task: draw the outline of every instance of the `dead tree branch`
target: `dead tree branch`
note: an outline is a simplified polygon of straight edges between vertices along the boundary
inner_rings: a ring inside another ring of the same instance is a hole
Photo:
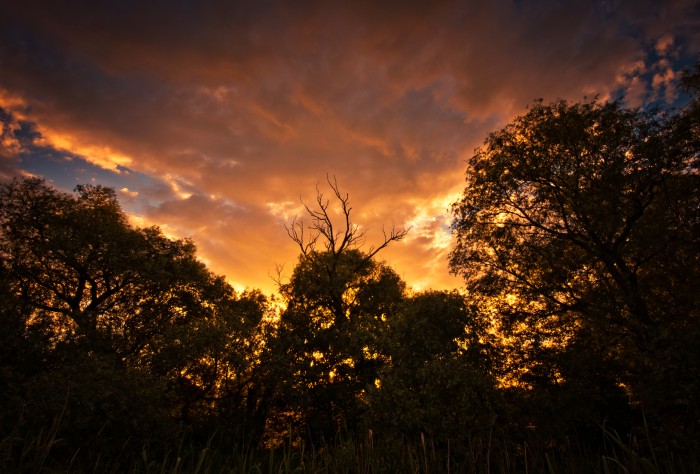
[[[304,208],[310,219],[310,223],[306,226],[302,218],[295,217],[291,224],[285,227],[289,236],[298,246],[303,257],[311,258],[314,253],[321,251],[329,253],[335,257],[350,249],[361,249],[366,242],[366,230],[361,230],[359,226],[352,223],[351,214],[352,209],[350,205],[349,194],[341,192],[336,178],[327,176],[327,181],[340,208],[341,216],[341,224],[336,226],[331,215],[331,200],[325,196],[317,184],[316,189],[316,204],[314,208],[302,201]],[[390,242],[398,241],[404,238],[410,229],[404,228],[397,228],[393,223],[390,232],[383,228],[383,239],[380,244],[371,246],[365,254],[363,264],[370,260],[379,252],[388,246]],[[323,247],[319,251],[320,242],[323,242]]]

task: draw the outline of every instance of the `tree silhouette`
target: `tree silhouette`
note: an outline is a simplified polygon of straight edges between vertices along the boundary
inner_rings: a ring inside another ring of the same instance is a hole
[[[317,189],[316,209],[304,205],[312,222],[306,227],[303,220],[295,219],[287,230],[300,249],[299,261],[288,283],[280,284],[280,292],[286,304],[280,320],[278,333],[271,345],[271,355],[283,369],[276,373],[276,412],[290,415],[279,423],[283,426],[290,421],[314,436],[333,435],[343,424],[349,428],[357,423],[363,406],[362,395],[367,387],[374,384],[380,363],[377,338],[384,329],[396,306],[403,298],[405,285],[394,271],[385,264],[377,262],[374,257],[391,242],[401,240],[406,234],[406,230],[392,228],[379,245],[364,252],[361,248],[365,241],[365,232],[352,222],[348,195],[340,193],[337,182],[328,180],[340,211],[340,224],[336,224],[331,213],[331,202]]]
[[[12,403],[29,406],[27,421],[60,415],[77,443],[91,439],[98,431],[115,437],[157,436],[165,439],[177,430],[176,420],[185,425],[201,423],[208,417],[219,416],[220,400],[227,400],[227,412],[236,411],[239,419],[244,419],[249,378],[261,340],[257,337],[266,307],[265,299],[254,292],[238,296],[222,278],[211,274],[197,258],[192,241],[167,239],[157,228],[136,229],[130,226],[113,190],[99,186],[78,186],[74,195],[59,192],[35,178],[14,181],[0,187],[0,257],[4,308],[21,335],[7,340],[33,361],[13,369],[12,389],[26,394]],[[10,363],[10,354],[5,354],[3,364]]]
[[[669,371],[659,362],[681,347],[684,330],[697,331],[698,244],[698,175],[692,165],[698,154],[673,115],[624,109],[618,102],[599,103],[595,101],[575,104],[559,101],[548,105],[538,102],[502,130],[491,133],[469,163],[463,197],[453,205],[456,242],[450,261],[451,270],[462,275],[474,303],[499,323],[504,335],[515,337],[510,359],[521,384],[558,386],[573,381],[578,375],[563,367],[564,351],[586,347],[577,359],[597,360],[597,370],[580,371],[599,375],[601,366],[618,372],[606,372],[602,379],[627,385],[631,403],[641,403],[661,416],[674,402],[661,406],[657,375]],[[697,399],[681,398],[687,409],[697,410]],[[680,379],[674,381],[687,389],[697,382]],[[597,387],[601,380],[588,380],[589,386]]]
[[[494,418],[501,411],[484,322],[468,305],[464,297],[455,291],[449,292],[428,291],[407,297],[397,310],[384,333],[381,348],[388,363],[381,368],[378,383],[370,392],[369,411],[366,422],[378,432],[390,433],[394,436],[418,436],[422,433],[429,435],[432,440],[443,443],[450,441],[460,444],[477,434],[483,434],[493,427]]]

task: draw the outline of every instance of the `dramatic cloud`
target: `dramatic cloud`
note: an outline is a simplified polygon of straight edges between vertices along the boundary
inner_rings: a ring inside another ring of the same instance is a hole
[[[210,267],[240,287],[275,288],[271,277],[279,263],[289,272],[298,253],[283,227],[304,210],[300,201],[313,203],[317,185],[327,193],[326,176],[336,176],[343,192],[349,192],[355,221],[368,231],[368,246],[393,224],[412,228],[408,238],[381,254],[414,288],[459,287],[459,281],[448,275],[446,257],[449,250],[449,205],[462,190],[465,161],[488,133],[504,124],[536,98],[580,100],[584,97],[625,98],[632,107],[654,102],[671,103],[680,98],[675,82],[681,68],[695,62],[700,48],[700,14],[696,1],[621,1],[359,2],[168,2],[44,2],[8,0],[0,6],[0,179],[26,174],[41,175],[67,190],[79,182],[97,182],[116,188],[124,206],[138,225],[160,225],[169,235],[193,238]]]

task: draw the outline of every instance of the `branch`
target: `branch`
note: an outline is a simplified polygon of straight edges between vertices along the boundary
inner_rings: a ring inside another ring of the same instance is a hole
[[[340,228],[335,227],[329,211],[330,205],[330,200],[325,198],[318,185],[316,187],[316,209],[312,208],[302,200],[302,204],[312,222],[305,226],[302,219],[295,217],[291,224],[285,227],[289,236],[297,245],[305,258],[310,258],[311,254],[316,251],[318,241],[322,236],[325,241],[324,246],[326,251],[335,256],[339,255],[347,250],[362,247],[366,241],[366,230],[361,230],[359,226],[352,224],[351,214],[352,208],[349,203],[349,193],[341,193],[336,177],[327,176],[327,182],[339,204],[343,222]],[[371,246],[361,264],[362,266],[393,241],[398,241],[404,238],[410,229],[404,228],[397,228],[393,223],[390,231],[383,230],[384,237],[382,243],[377,246]]]
[[[382,243],[378,247],[371,246],[367,253],[368,255],[368,259],[371,258],[384,248],[388,246],[390,242],[403,240],[402,239],[406,236],[410,230],[410,228],[404,228],[404,227],[397,229],[393,222],[391,229],[388,235],[385,228],[382,229],[383,234],[384,238]]]

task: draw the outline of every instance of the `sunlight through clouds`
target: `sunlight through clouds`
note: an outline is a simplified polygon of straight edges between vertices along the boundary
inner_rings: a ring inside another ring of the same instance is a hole
[[[36,145],[51,147],[61,151],[65,151],[79,156],[89,163],[118,174],[122,172],[122,168],[129,167],[132,163],[132,158],[118,152],[106,145],[99,145],[88,143],[84,143],[80,140],[74,137],[44,127],[38,129],[41,134],[41,139],[37,140]]]
[[[270,202],[265,204],[271,214],[285,224],[289,223],[291,221],[296,217],[303,215],[305,210],[303,205],[299,202],[287,201],[282,202]]]
[[[413,218],[408,221],[407,226],[411,228],[411,232],[407,237],[408,240],[419,239],[425,240],[431,248],[443,250],[448,248],[451,243],[451,232],[450,227],[451,221],[451,217],[447,212],[453,202],[457,201],[459,194],[440,197],[432,200],[426,203],[422,203],[415,206],[415,213]]]
[[[380,254],[415,288],[453,288],[461,285],[446,269],[451,241],[449,206],[462,190],[467,161],[489,132],[501,127],[538,98],[580,100],[585,96],[624,100],[633,107],[653,102],[663,105],[683,98],[675,83],[682,68],[690,65],[700,50],[700,25],[690,2],[635,3],[545,2],[526,6],[520,2],[437,2],[391,9],[376,3],[264,3],[248,9],[237,2],[213,4],[215,8],[170,8],[158,3],[139,4],[128,15],[116,4],[83,4],[8,0],[0,5],[0,109],[4,110],[0,177],[37,174],[67,190],[84,181],[104,184],[119,190],[120,203],[136,219],[162,226],[174,237],[191,237],[214,270],[240,285],[276,290],[267,275],[279,264],[294,265],[298,249],[289,241],[284,226],[305,212],[299,198],[312,203],[316,184],[334,174],[354,205],[354,216],[370,238],[392,223],[413,228],[407,237]]]
[[[124,187],[120,189],[119,192],[130,197],[135,197],[139,195],[139,192],[137,191],[132,191],[125,187]]]

